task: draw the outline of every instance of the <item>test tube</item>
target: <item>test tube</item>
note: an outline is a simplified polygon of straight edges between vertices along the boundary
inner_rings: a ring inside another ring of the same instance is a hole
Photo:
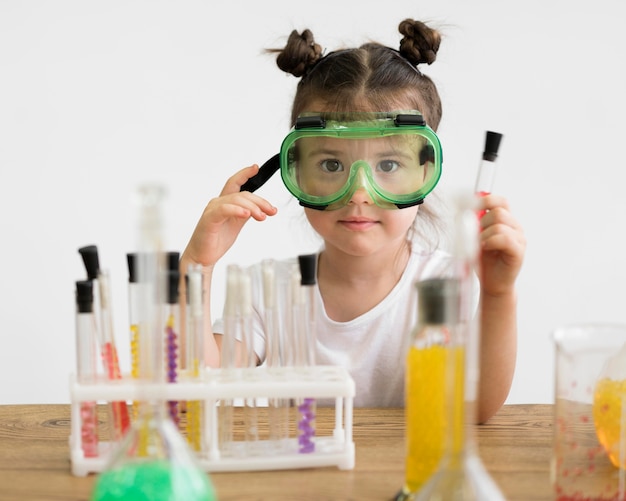
[[[118,355],[113,331],[112,308],[109,275],[108,271],[101,271],[98,276],[98,280],[100,300],[100,316],[101,320],[100,341],[100,348],[105,370],[109,380],[118,380],[122,379],[119,363]],[[111,404],[113,413],[114,425],[114,430],[116,435],[116,439],[121,439],[126,433],[130,426],[130,418],[126,401],[116,401]]]
[[[287,307],[285,312],[286,316],[285,323],[284,341],[283,352],[285,360],[286,367],[303,367],[302,353],[299,349],[301,324],[301,315],[304,309],[303,294],[301,287],[301,277],[298,264],[294,263],[290,266],[287,296],[285,300]]]
[[[204,357],[204,323],[202,287],[203,289],[202,270],[201,265],[190,265],[186,276],[187,284],[187,320],[186,367],[191,380],[200,380],[205,368]],[[187,401],[187,441],[192,449],[198,451],[202,450],[203,430],[203,409],[201,401]]]
[[[477,177],[474,192],[481,197],[488,195],[492,192],[496,171],[496,162],[500,144],[503,134],[491,131],[487,131],[486,133],[484,150],[479,165]],[[485,214],[486,210],[479,210],[478,215],[479,219]]]
[[[89,280],[76,282],[76,331],[77,379],[79,383],[94,383],[97,379],[97,345],[96,328],[93,304],[93,282]],[[86,401],[80,403],[81,433],[81,447],[85,457],[98,457],[98,441],[97,428],[98,422],[96,401]]]
[[[139,379],[141,375],[141,351],[143,347],[141,340],[142,335],[146,335],[142,330],[142,323],[145,328],[145,320],[141,316],[143,299],[149,292],[146,283],[139,280],[140,261],[141,257],[138,253],[127,253],[128,279],[128,309],[130,330],[131,360],[131,377],[134,379]],[[147,457],[148,453],[148,434],[144,425],[140,428],[137,456]],[[132,416],[135,423],[139,422],[142,413],[147,413],[149,409],[141,407],[146,404],[136,400],[132,404]]]
[[[140,336],[139,327],[141,322],[139,316],[141,288],[138,279],[137,253],[127,253],[128,279],[128,309],[130,334],[131,360],[131,377],[136,380],[139,376],[139,358]],[[136,420],[139,414],[139,401],[134,401],[132,407],[133,420]]]
[[[232,264],[227,266],[226,279],[227,283],[224,307],[224,332],[222,337],[221,358],[221,369],[224,383],[234,380],[236,363],[236,339],[241,337],[239,330],[240,325],[238,308],[239,296],[239,276],[240,270],[239,266]],[[219,440],[219,445],[221,453],[227,456],[234,452],[233,435],[233,408],[234,402],[232,398],[224,398],[220,400],[218,412]]]
[[[240,299],[238,304],[240,311],[239,319],[243,345],[243,359],[242,366],[248,369],[247,375],[252,380],[255,374],[253,370],[256,366],[256,355],[254,349],[252,323],[253,308],[252,303],[251,278],[248,270],[241,269],[239,276],[239,281]],[[257,453],[258,429],[258,418],[255,397],[246,397],[244,400],[244,416],[245,436],[246,446],[249,452],[253,454]]]
[[[180,327],[179,287],[180,273],[176,268],[176,270],[170,269],[167,273],[167,291],[166,312],[165,337],[165,355],[167,367],[166,370],[166,379],[168,383],[176,383],[178,376],[178,346]],[[168,401],[168,407],[172,421],[178,426],[180,423],[179,416],[178,401]]]
[[[266,363],[269,368],[276,368],[281,366],[281,345],[279,337],[277,313],[276,281],[275,276],[275,263],[273,259],[266,259],[261,262],[263,282],[263,295],[265,316],[267,343]]]
[[[227,266],[227,285],[226,296],[224,306],[224,330],[221,353],[221,366],[226,377],[231,379],[234,375],[234,370],[237,364],[236,345],[236,340],[241,338],[239,330],[240,325],[239,318],[239,309],[238,304],[240,300],[239,285],[240,266],[232,264]]]
[[[460,325],[465,326],[467,333],[465,344],[466,355],[465,360],[465,386],[466,414],[471,417],[470,421],[474,419],[475,406],[476,402],[480,369],[478,365],[479,359],[479,316],[476,315],[473,300],[476,296],[475,291],[475,275],[478,265],[480,244],[479,243],[480,226],[474,212],[476,199],[470,195],[458,195],[456,199],[456,212],[454,220],[454,238],[453,256],[456,268],[454,272],[459,284],[460,292],[459,296],[460,300],[458,316]]]
[[[272,259],[266,259],[261,262],[263,281],[263,291],[267,344],[266,365],[272,375],[280,373],[281,368],[284,364],[284,359],[281,352],[282,346],[279,329],[276,274],[276,262]],[[284,398],[270,398],[268,402],[269,436],[270,443],[274,452],[279,452],[286,449],[289,436],[289,400]]]
[[[301,279],[301,284],[304,290],[305,316],[306,323],[305,350],[306,365],[310,367],[315,366],[316,362],[316,344],[317,340],[316,331],[316,292],[317,254],[299,255],[299,263]]]
[[[299,256],[300,289],[296,295],[295,303],[297,304],[294,316],[298,318],[299,329],[298,350],[298,364],[307,367],[315,366],[315,346],[316,342],[315,325],[315,294],[316,274],[316,254]],[[298,409],[300,417],[298,425],[298,449],[300,453],[311,453],[315,451],[315,444],[314,439],[316,428],[315,424],[316,414],[316,400],[312,398],[305,398],[298,403]]]

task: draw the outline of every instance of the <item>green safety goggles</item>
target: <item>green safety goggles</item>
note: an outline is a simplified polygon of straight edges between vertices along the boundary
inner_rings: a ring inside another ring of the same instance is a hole
[[[404,112],[382,113],[355,112],[349,113],[308,113],[298,117],[294,127],[283,141],[280,152],[263,165],[259,173],[242,186],[241,191],[253,191],[266,182],[276,170],[280,169],[284,184],[303,206],[320,210],[334,210],[347,205],[356,191],[361,188],[365,189],[375,204],[386,209],[404,208],[422,203],[426,195],[434,189],[441,175],[442,165],[442,152],[439,140],[433,130],[428,127],[422,115],[414,111]]]

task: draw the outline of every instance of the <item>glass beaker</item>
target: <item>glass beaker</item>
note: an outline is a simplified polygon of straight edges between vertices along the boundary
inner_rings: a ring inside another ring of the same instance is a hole
[[[555,345],[555,390],[554,445],[551,469],[552,481],[556,497],[561,501],[575,500],[612,501],[626,501],[626,325],[596,324],[580,324],[559,327],[552,334]]]

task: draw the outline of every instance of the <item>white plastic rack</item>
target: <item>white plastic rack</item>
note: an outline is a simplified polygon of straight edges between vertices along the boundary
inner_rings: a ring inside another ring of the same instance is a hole
[[[166,401],[202,401],[204,406],[204,431],[202,447],[197,453],[200,465],[206,471],[237,471],[272,470],[335,466],[343,470],[353,469],[355,461],[355,448],[352,436],[353,402],[355,391],[354,381],[343,367],[315,366],[303,368],[286,367],[269,370],[264,368],[218,369],[208,369],[199,380],[170,383],[139,383],[131,378],[87,384],[78,383],[75,376],[71,377],[70,386],[72,414],[71,421],[70,450],[72,472],[76,477],[103,471],[114,444],[110,442],[99,442],[99,457],[85,457],[82,448],[80,406],[81,402],[95,401],[99,402],[136,401],[155,398]],[[253,449],[243,446],[239,454],[224,454],[220,449],[218,441],[219,427],[218,409],[220,401],[242,400],[247,398],[266,399],[296,399],[311,398],[335,401],[335,423],[332,435],[315,437],[315,451],[308,453],[298,453],[297,438],[292,437],[278,449],[272,440],[255,440]]]

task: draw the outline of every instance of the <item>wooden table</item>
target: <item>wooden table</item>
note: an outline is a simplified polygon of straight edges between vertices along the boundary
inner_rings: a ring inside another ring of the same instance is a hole
[[[299,470],[209,474],[221,501],[271,500],[276,501],[299,499],[305,501],[344,500],[390,500],[402,485],[404,474],[404,414],[402,409],[354,409],[353,436],[356,447],[356,464],[353,470],[343,471],[333,467]],[[87,500],[94,484],[95,475],[82,478],[71,476],[69,459],[70,405],[0,405],[0,501],[64,501]],[[475,427],[481,459],[509,501],[553,500],[549,477],[549,464],[552,447],[552,405],[506,405],[486,424]],[[318,428],[332,429],[334,411],[320,408],[317,421]]]

